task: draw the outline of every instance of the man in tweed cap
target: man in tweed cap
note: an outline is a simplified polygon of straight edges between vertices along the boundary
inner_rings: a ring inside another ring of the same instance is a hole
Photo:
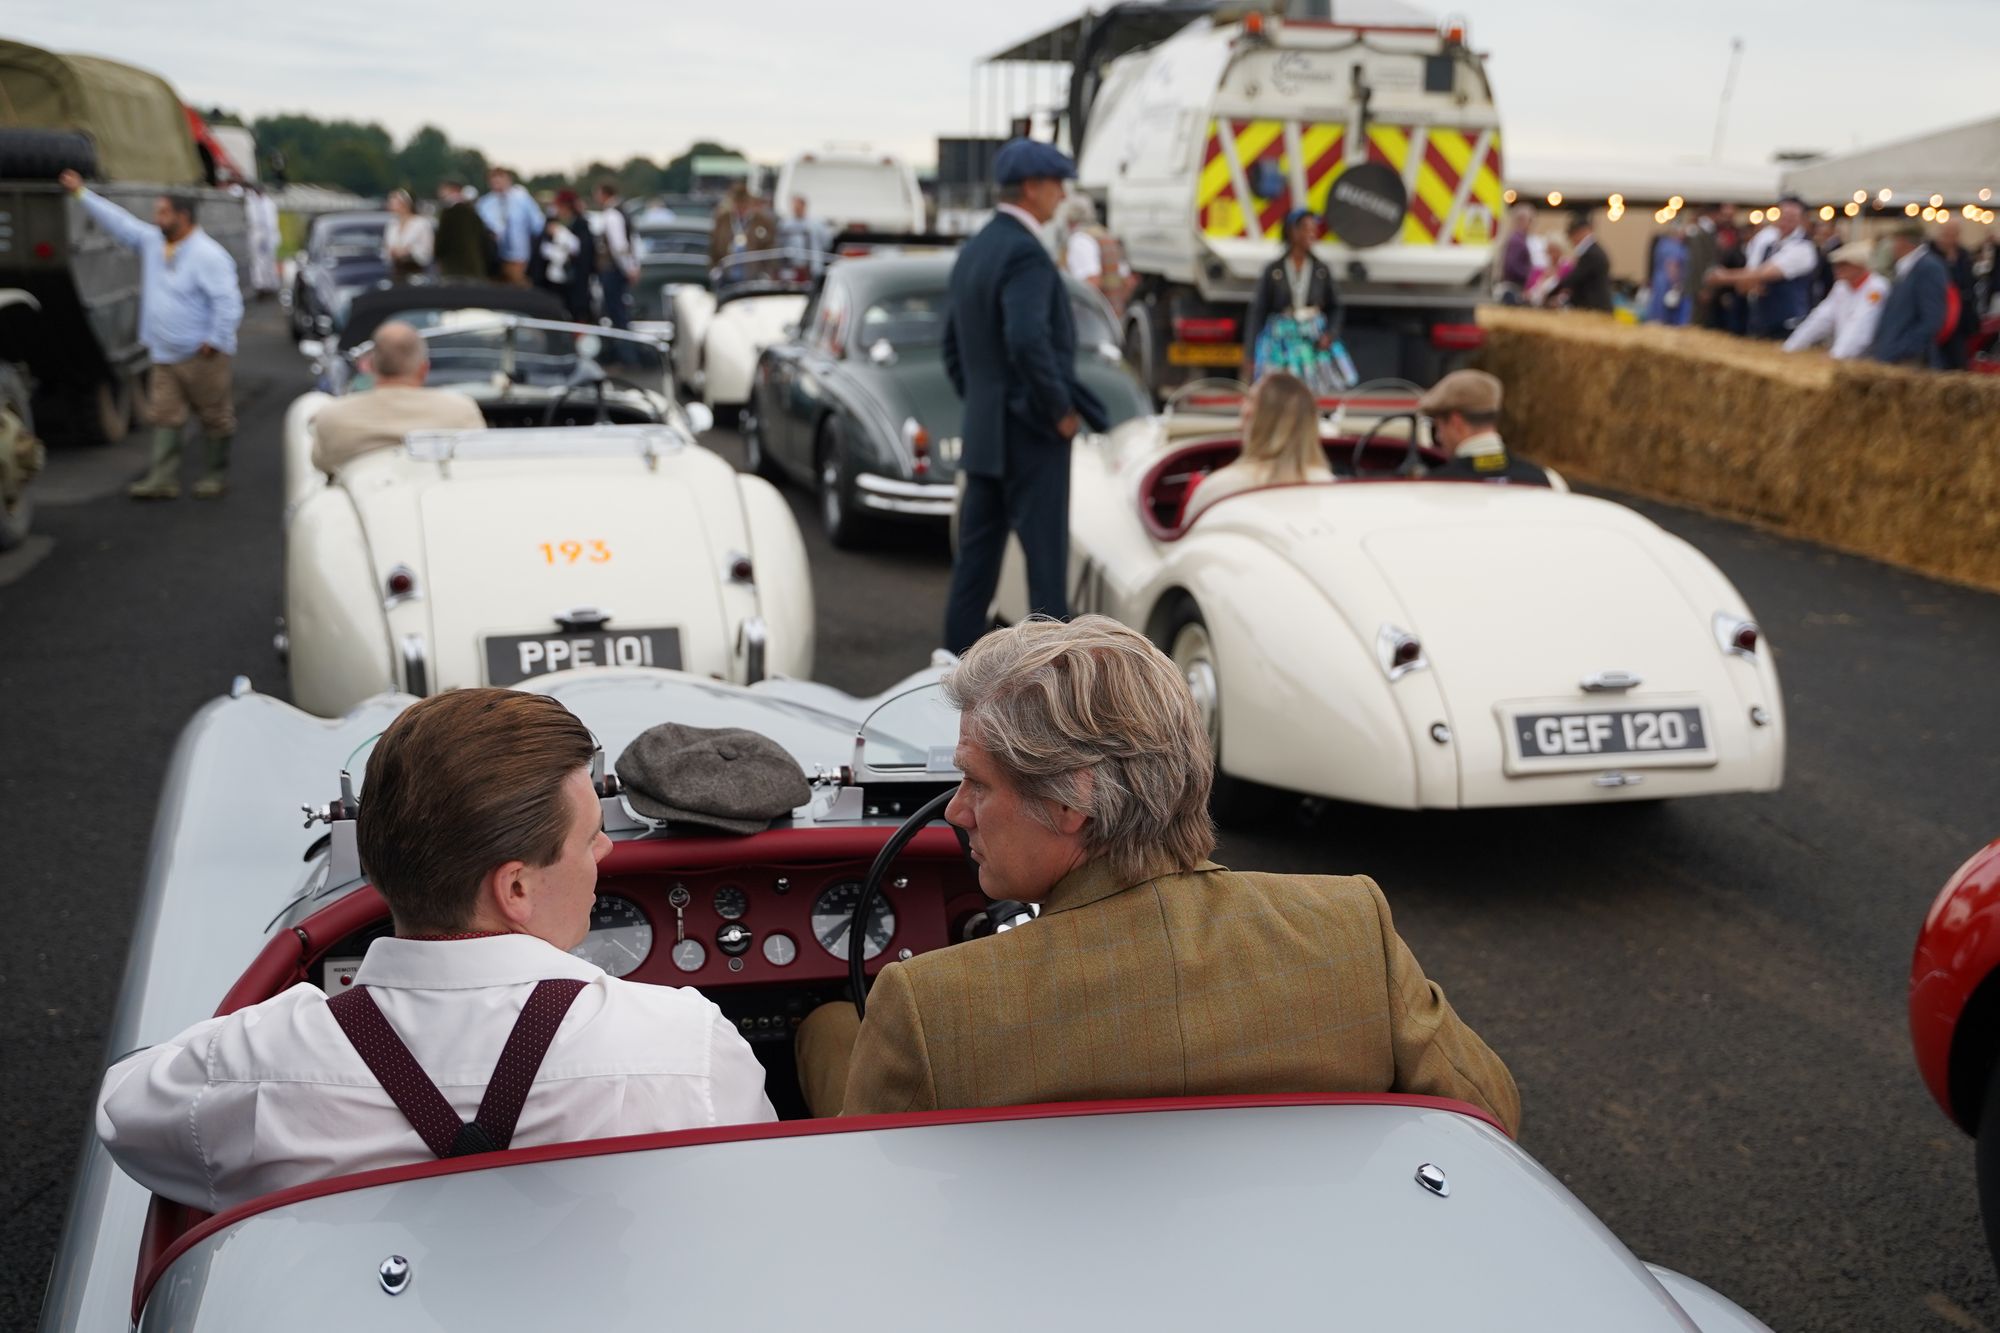
[[[1099,615],[1066,624],[1037,619],[980,638],[944,682],[962,717],[956,760],[965,777],[945,816],[966,833],[986,896],[1041,904],[1040,918],[1010,931],[886,966],[876,979],[862,1023],[845,1001],[820,1007],[799,1030],[800,1081],[815,1114],[856,1114],[1081,1100],[1238,1093],[1395,1091],[1464,1099],[1514,1129],[1519,1098],[1505,1065],[1458,1016],[1395,932],[1383,893],[1367,878],[1236,873],[1208,860],[1216,842],[1207,810],[1214,758],[1193,698],[1170,660],[1140,634]]]

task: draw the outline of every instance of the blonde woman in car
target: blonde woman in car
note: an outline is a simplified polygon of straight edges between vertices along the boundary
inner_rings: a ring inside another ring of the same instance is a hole
[[[1183,526],[1190,525],[1202,511],[1224,497],[1248,490],[1278,485],[1335,480],[1321,442],[1316,398],[1302,380],[1286,372],[1270,372],[1259,379],[1244,405],[1242,450],[1238,458],[1197,482],[1184,505]]]

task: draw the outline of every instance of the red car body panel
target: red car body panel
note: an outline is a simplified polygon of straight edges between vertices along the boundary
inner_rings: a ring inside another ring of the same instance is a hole
[[[1959,1025],[1969,1002],[2000,964],[2000,840],[1994,840],[1959,868],[1936,898],[1925,919],[1912,962],[1909,1003],[1909,1021],[1918,1067],[1933,1097],[1953,1120],[1970,1133],[1976,1126],[1953,1094],[1953,1056],[1960,1039]],[[1986,1070],[1975,1071],[1983,1088]]]

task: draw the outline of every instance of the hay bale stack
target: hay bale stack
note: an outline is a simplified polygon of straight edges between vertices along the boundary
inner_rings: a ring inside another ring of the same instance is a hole
[[[1581,480],[1752,520],[1793,535],[1888,561],[1935,576],[2000,590],[2000,376],[1927,373],[1783,352],[1777,346],[1700,330],[1621,325],[1607,316],[1489,307],[1480,312],[1487,338],[1479,363],[1507,384],[1504,435],[1521,453]]]

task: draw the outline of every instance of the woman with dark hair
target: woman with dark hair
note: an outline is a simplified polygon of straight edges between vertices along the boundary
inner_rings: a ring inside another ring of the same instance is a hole
[[[578,196],[573,190],[565,189],[556,192],[555,216],[547,222],[539,252],[543,261],[539,283],[562,299],[572,319],[580,323],[595,323],[591,281],[595,266],[596,242]]]
[[[403,282],[427,274],[433,261],[435,244],[434,224],[431,219],[416,212],[411,195],[406,190],[396,189],[388,195],[387,206],[394,219],[385,232],[385,245],[395,281]]]
[[[1340,341],[1342,314],[1338,291],[1329,268],[1311,249],[1321,232],[1319,220],[1309,209],[1298,208],[1291,211],[1283,222],[1287,251],[1269,264],[1259,279],[1244,325],[1245,363],[1255,377],[1277,369],[1304,377],[1316,392],[1331,394],[1352,383],[1355,375]]]

